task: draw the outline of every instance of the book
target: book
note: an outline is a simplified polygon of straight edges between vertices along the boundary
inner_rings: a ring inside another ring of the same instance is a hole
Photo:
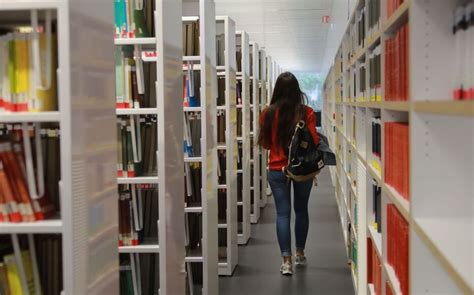
[[[374,178],[372,181],[372,202],[373,206],[372,210],[373,216],[373,226],[379,234],[382,232],[382,198],[381,193],[382,189],[381,188],[375,180]]]
[[[409,248],[409,227],[408,223],[393,204],[387,204],[387,261],[390,266],[392,266],[400,284],[400,289],[403,294],[408,294],[409,286],[409,269],[408,258]]]
[[[409,200],[409,128],[408,123],[392,122],[386,122],[384,126],[384,176],[385,182],[395,189],[403,198]]]
[[[55,150],[56,141],[43,143],[43,134],[47,131],[38,126],[29,125],[7,124],[0,128],[0,189],[2,196],[0,203],[3,221],[15,222],[40,220],[51,217],[59,208],[59,192],[51,189],[51,186],[54,182],[57,190],[60,175],[59,166],[59,152],[52,155],[47,153],[49,148]]]
[[[474,99],[474,91],[473,93],[474,81],[473,72],[472,68],[474,65],[472,61],[473,50],[472,45],[474,38],[474,4],[471,0],[462,5],[459,5],[454,12],[453,37],[455,49],[454,48],[455,59],[452,92],[452,96],[454,100],[470,100]]]
[[[199,41],[200,31],[200,26],[199,21],[195,21],[191,22],[183,23],[183,36],[182,40],[183,44],[183,56],[196,56],[200,55],[200,45]]]
[[[8,33],[0,36],[0,111],[17,112],[28,112],[51,111],[57,110],[57,85],[56,81],[57,55],[57,42],[55,33],[52,31],[50,22],[46,21],[46,25],[39,27],[42,31],[37,33],[28,33],[20,32],[17,27],[12,27]],[[38,44],[37,48],[34,44]]]
[[[407,101],[409,94],[409,69],[408,65],[409,61],[408,40],[408,32],[409,26],[406,22],[395,34],[393,37],[385,41],[385,90],[384,97],[385,101]]]

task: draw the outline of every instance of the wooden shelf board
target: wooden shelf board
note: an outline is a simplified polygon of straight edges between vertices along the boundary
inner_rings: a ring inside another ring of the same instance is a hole
[[[373,166],[373,165],[367,162],[367,169],[371,175],[378,183],[380,186],[382,183],[382,178],[381,176],[376,170]]]
[[[452,279],[465,294],[474,294],[474,279],[472,276],[473,267],[468,258],[466,261],[466,253],[472,250],[474,236],[466,234],[473,231],[473,219],[468,217],[462,218],[449,218],[437,217],[435,218],[413,218],[411,224],[417,234],[438,261],[443,267]]]
[[[359,102],[356,104],[360,107],[365,107],[370,108],[381,109],[382,107],[382,102],[373,101],[370,101],[366,102]]]
[[[411,0],[405,0],[390,17],[391,18],[388,18],[383,27],[384,33],[389,33],[397,31],[400,26],[405,23],[408,19],[408,14],[409,8],[411,4]]]
[[[410,206],[409,201],[408,201],[399,194],[394,188],[389,185],[385,183],[384,183],[382,189],[384,193],[388,196],[392,203],[396,206],[398,210],[404,217],[406,221],[410,221]]]
[[[385,272],[387,275],[388,281],[392,289],[394,294],[402,294],[400,287],[400,284],[398,279],[396,276],[394,269],[388,263],[384,263],[383,265]]]
[[[407,112],[410,111],[410,103],[407,101],[391,101],[387,102],[383,102],[383,108],[387,110],[399,111],[403,111]]]
[[[377,232],[373,226],[371,225],[367,225],[369,234],[375,246],[375,248],[380,260],[382,261],[383,256],[382,255],[382,234]]]
[[[415,112],[437,114],[444,115],[474,117],[474,101],[429,101],[425,102],[413,102],[414,107],[413,108]]]

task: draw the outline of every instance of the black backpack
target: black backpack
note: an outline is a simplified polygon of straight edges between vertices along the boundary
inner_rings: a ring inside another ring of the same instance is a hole
[[[288,165],[282,169],[287,177],[297,182],[305,181],[313,179],[319,173],[321,169],[325,167],[324,156],[322,152],[318,149],[318,145],[314,143],[314,140],[304,120],[300,120],[297,125],[289,145],[288,156]]]

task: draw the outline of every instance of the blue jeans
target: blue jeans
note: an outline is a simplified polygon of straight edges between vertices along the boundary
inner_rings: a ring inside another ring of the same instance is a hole
[[[304,251],[309,228],[309,224],[308,203],[313,182],[311,180],[303,182],[289,182],[286,176],[280,171],[274,171],[270,170],[268,175],[268,179],[273,195],[275,202],[277,214],[276,230],[282,256],[292,256],[291,241],[291,231],[290,227],[291,213],[291,183],[293,183],[294,195],[295,229],[296,249]]]

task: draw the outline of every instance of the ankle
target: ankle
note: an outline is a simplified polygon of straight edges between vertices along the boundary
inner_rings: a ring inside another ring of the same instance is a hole
[[[283,256],[283,263],[287,263],[287,262],[291,264],[292,262],[292,257],[290,256]]]
[[[304,256],[304,250],[302,250],[298,249],[297,251],[296,249],[296,256]]]

